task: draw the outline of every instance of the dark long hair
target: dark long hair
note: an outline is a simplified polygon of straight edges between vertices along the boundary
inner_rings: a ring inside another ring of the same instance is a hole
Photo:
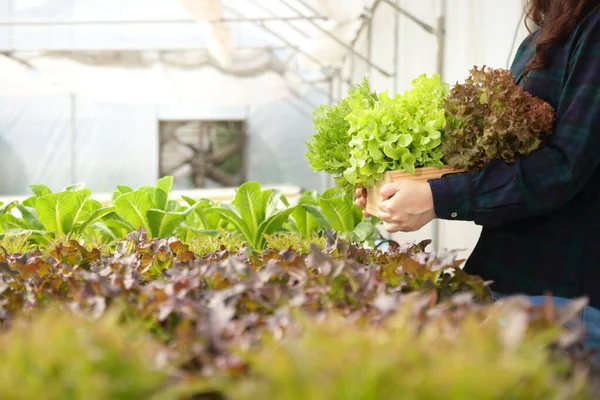
[[[583,19],[592,8],[600,3],[600,0],[529,0],[526,11],[527,21],[532,22],[536,25],[541,27],[536,45],[536,52],[535,56],[526,67],[526,71],[530,71],[534,69],[544,69],[549,65],[551,48],[566,41],[579,22]]]

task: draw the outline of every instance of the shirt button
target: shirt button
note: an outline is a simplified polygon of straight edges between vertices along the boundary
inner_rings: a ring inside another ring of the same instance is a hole
[[[459,215],[455,212],[453,212],[451,215],[452,218],[455,218]]]

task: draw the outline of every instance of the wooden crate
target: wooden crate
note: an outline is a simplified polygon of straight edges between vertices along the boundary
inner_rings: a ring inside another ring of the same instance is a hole
[[[405,171],[389,171],[384,174],[384,178],[374,186],[367,188],[367,200],[366,211],[372,215],[378,216],[378,207],[381,200],[380,191],[385,184],[401,180],[416,180],[425,181],[432,179],[440,178],[446,175],[454,174],[464,172],[463,170],[459,170],[448,167],[439,168],[433,167],[424,167],[422,168],[417,168],[415,175],[413,175]]]

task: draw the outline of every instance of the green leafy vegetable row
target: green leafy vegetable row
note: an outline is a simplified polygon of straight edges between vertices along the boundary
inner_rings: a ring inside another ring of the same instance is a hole
[[[173,177],[160,178],[155,187],[146,186],[135,189],[120,185],[112,195],[113,203],[106,207],[91,198],[91,191],[82,185],[72,185],[57,193],[42,185],[32,185],[33,196],[22,202],[0,203],[0,237],[7,235],[28,235],[30,242],[40,245],[61,237],[81,237],[93,242],[110,243],[141,227],[153,238],[165,238],[174,236],[187,240],[207,235],[218,236],[225,234],[235,234],[242,238],[250,248],[261,250],[266,247],[268,237],[284,232],[298,233],[302,238],[309,238],[326,230],[334,229],[348,239],[358,242],[372,241],[378,237],[375,218],[365,219],[354,205],[351,196],[345,195],[339,196],[331,189],[320,196],[314,192],[304,192],[297,202],[292,205],[280,192],[273,190],[263,190],[258,182],[248,182],[238,189],[231,204],[222,203],[218,204],[206,199],[195,200],[182,195],[183,204],[171,198]]]

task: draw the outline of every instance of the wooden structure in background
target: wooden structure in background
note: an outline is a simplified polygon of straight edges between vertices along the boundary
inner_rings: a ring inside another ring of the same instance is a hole
[[[159,121],[159,176],[174,176],[176,187],[191,188],[232,187],[238,186],[244,182],[246,174],[244,166],[245,131],[245,123],[241,121],[210,121],[195,120],[191,121]]]

